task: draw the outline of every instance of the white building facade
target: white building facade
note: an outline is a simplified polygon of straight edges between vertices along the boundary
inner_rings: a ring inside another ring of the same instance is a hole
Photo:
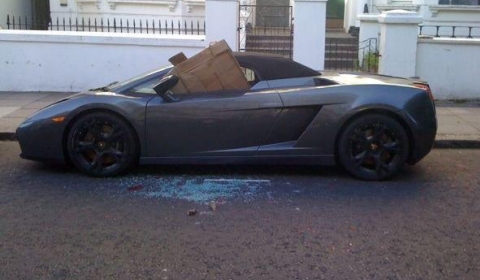
[[[67,18],[74,18],[109,19],[138,20],[156,20],[160,19],[169,21],[174,20],[203,20],[205,12],[205,0],[50,0],[50,8],[52,20]]]
[[[0,0],[0,29],[43,29],[40,23],[47,22],[50,16],[49,5],[49,0]]]
[[[52,21],[67,19],[83,18],[111,20],[116,19],[128,20],[131,22],[134,20],[150,20],[185,21],[203,21],[205,17],[205,0],[50,0],[50,10]],[[284,6],[294,6],[294,0],[237,0],[238,5]],[[338,2],[344,0],[334,0]]]
[[[455,26],[460,27],[456,31],[458,34],[467,35],[468,31],[468,27],[474,27],[475,35],[479,36],[480,30],[475,30],[480,27],[480,0],[346,0],[345,11],[344,27],[347,31],[351,26],[360,27],[360,22],[358,16],[366,12],[370,14],[379,14],[385,11],[396,10],[404,10],[418,13],[423,19],[421,24],[428,26]],[[451,29],[442,28],[441,32],[445,35],[450,35]]]
[[[7,15],[9,16],[22,17],[26,17],[30,18],[32,15],[32,0],[2,0],[0,3],[0,10],[2,13],[1,15],[0,28],[7,29]]]

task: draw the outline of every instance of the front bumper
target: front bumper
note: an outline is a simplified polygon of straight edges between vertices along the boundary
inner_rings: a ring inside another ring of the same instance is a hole
[[[21,124],[16,130],[16,134],[21,150],[20,158],[21,157],[25,159],[48,162],[56,162],[65,163],[65,158],[63,150],[63,134],[64,128],[63,124],[58,124],[49,119],[42,119],[44,120],[28,121]]]

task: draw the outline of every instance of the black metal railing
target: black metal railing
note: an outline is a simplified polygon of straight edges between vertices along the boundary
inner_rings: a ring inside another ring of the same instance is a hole
[[[480,0],[439,0],[438,3],[440,5],[480,5]]]
[[[372,38],[359,42],[359,46],[358,50],[359,56],[358,70],[363,72],[374,73],[378,73],[379,60],[378,43],[377,38]]]
[[[26,17],[16,17],[7,15],[7,29],[32,30],[78,31],[79,32],[102,32],[125,33],[163,34],[205,35],[205,21],[183,20],[141,20],[119,19],[115,18],[111,19],[95,18],[58,18],[39,21],[30,20]]]
[[[419,25],[419,36],[445,37],[456,38],[475,38],[480,37],[480,27],[468,26],[451,26],[429,25]]]

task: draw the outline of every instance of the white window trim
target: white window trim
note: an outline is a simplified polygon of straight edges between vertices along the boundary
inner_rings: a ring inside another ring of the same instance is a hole
[[[420,5],[411,5],[393,4],[388,4],[386,5],[375,5],[375,6],[380,12],[384,11],[395,10],[400,10],[415,11],[419,11],[420,7]]]
[[[98,10],[99,8],[100,10],[100,2],[102,1],[98,0],[76,0],[77,4],[77,6],[81,9],[83,9],[83,5],[86,4],[95,4]]]
[[[188,13],[191,13],[194,7],[204,7],[205,5],[205,0],[183,0],[184,4]]]
[[[450,11],[457,12],[467,12],[480,13],[480,5],[430,5],[429,8],[433,18],[437,16],[439,12],[452,12]]]
[[[168,6],[171,12],[175,11],[175,9],[177,5],[178,0],[107,0],[107,1],[109,5],[112,10],[115,10],[117,5],[126,4],[140,4],[157,5]]]

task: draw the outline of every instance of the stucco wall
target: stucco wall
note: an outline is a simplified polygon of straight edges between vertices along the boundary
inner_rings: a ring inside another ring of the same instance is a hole
[[[480,39],[461,39],[439,38],[433,38],[431,39],[419,39],[418,43],[416,73],[422,79],[428,81],[431,85],[434,95],[438,99],[463,98],[480,98],[480,80],[479,76],[480,70]]]
[[[55,31],[30,31],[0,30],[0,52],[2,56],[0,63],[0,91],[78,91],[101,86],[114,81],[123,80],[162,66],[168,64],[168,58],[182,51],[189,57],[205,47],[205,36],[159,35],[133,34],[93,33],[84,32],[80,33]]]

